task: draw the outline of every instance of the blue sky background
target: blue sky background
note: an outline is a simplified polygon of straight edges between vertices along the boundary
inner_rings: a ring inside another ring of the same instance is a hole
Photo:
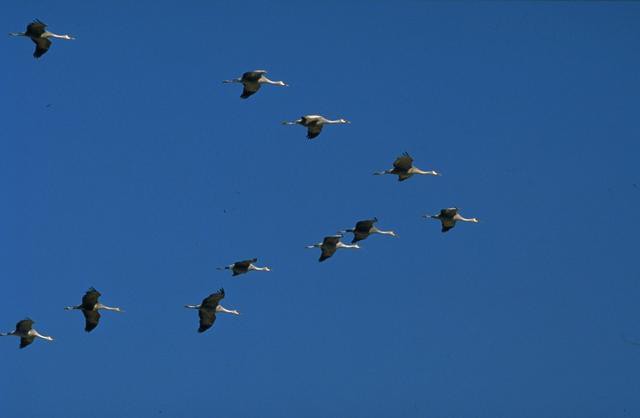
[[[640,347],[626,343],[622,336],[640,341],[638,252],[640,56],[638,52],[640,4],[629,2],[341,2],[311,3],[149,1],[16,1],[3,4],[0,25],[5,32],[22,30],[36,16],[49,24],[50,31],[77,35],[75,42],[56,41],[41,61],[32,59],[33,45],[28,39],[3,39],[0,163],[0,328],[9,331],[20,318],[31,316],[40,332],[57,337],[54,343],[39,341],[20,351],[17,339],[0,339],[0,414],[3,418],[70,417],[90,411],[94,418],[216,415],[222,417],[640,417]],[[383,229],[395,229],[401,238],[375,236],[362,243],[362,249],[318,263],[318,252],[303,247],[373,215]],[[223,316],[203,335],[196,334],[197,313],[181,306],[197,302],[221,286],[227,290],[224,306],[242,311],[242,317]],[[89,285],[101,290],[103,303],[124,307],[125,314],[106,312],[97,330],[86,335],[81,314],[61,309],[78,302]],[[442,171],[442,178],[417,177],[402,183],[370,173],[386,169],[403,150],[413,154],[417,167]],[[270,78],[291,83],[291,88],[266,87],[248,100],[239,99],[241,87],[220,82],[256,68],[268,69]],[[311,113],[351,119],[352,125],[327,127],[316,141],[307,141],[303,128],[281,126],[280,121]],[[461,224],[447,234],[420,216],[454,204],[483,223]],[[232,278],[214,267],[254,256],[274,270]]]

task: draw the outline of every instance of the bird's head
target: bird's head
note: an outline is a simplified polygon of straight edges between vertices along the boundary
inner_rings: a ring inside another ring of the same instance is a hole
[[[398,234],[394,231],[390,231],[389,235],[393,236],[394,237],[398,237]]]
[[[265,266],[264,271],[269,272],[271,272],[271,268],[270,267],[266,267]]]
[[[344,124],[350,124],[351,122],[345,119],[342,118],[338,120],[340,121],[340,122]]]

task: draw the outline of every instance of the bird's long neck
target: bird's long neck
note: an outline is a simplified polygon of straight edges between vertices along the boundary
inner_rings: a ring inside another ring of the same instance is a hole
[[[435,171],[425,171],[415,167],[412,167],[410,171],[409,171],[411,174],[428,175],[438,176],[440,174]]]
[[[360,248],[358,244],[346,244],[340,241],[336,245],[337,248],[344,248],[355,249]]]
[[[324,119],[323,122],[326,124],[343,124],[347,123],[347,121],[343,119],[332,120],[328,119]]]
[[[48,37],[54,38],[57,39],[72,40],[76,39],[71,36],[66,34],[64,35],[57,34],[49,32],[47,32],[44,34]]]
[[[268,84],[282,86],[286,86],[287,84],[282,81],[275,81],[271,80],[264,76],[262,76],[258,81],[259,83],[263,83]]]
[[[373,227],[371,232],[383,235],[397,236],[396,235],[394,231],[389,231],[379,230],[378,228],[374,227]]]
[[[185,305],[185,308],[196,309],[198,309],[202,306],[199,304],[195,305]]]
[[[230,310],[225,308],[221,305],[218,305],[216,308],[216,312],[221,312],[235,315],[239,315],[239,312],[236,310]]]
[[[115,307],[111,307],[98,303],[95,308],[97,310],[105,310],[109,311],[122,312],[121,308]]]
[[[53,337],[49,336],[46,336],[42,335],[39,333],[34,329],[32,329],[32,334],[36,337],[46,340],[51,341],[53,341]]]
[[[476,218],[465,218],[459,215],[458,214],[455,218],[455,220],[459,221],[466,222],[478,223],[480,221]]]
[[[249,266],[249,270],[256,271],[270,271],[270,268],[268,267],[257,267],[252,264]]]

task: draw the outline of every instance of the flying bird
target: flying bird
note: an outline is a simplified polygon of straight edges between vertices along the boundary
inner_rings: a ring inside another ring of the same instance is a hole
[[[307,138],[312,139],[316,138],[321,132],[324,125],[327,124],[349,124],[350,122],[344,119],[331,120],[324,117],[320,115],[306,115],[294,121],[284,121],[283,124],[286,125],[301,125],[307,128]]]
[[[53,337],[49,336],[45,336],[38,333],[33,327],[34,321],[28,318],[19,321],[16,325],[15,330],[7,333],[0,333],[0,336],[13,336],[20,337],[20,347],[21,349],[29,345],[33,342],[36,337],[49,341],[54,341]]]
[[[262,84],[268,84],[280,86],[289,86],[282,81],[272,81],[266,77],[267,71],[263,70],[255,70],[243,73],[241,77],[229,80],[224,80],[223,83],[239,83],[243,84],[243,91],[240,97],[245,99],[256,93],[260,88]]]
[[[374,175],[378,175],[391,174],[398,176],[398,181],[403,181],[413,176],[414,174],[440,176],[441,174],[435,171],[425,171],[413,166],[413,158],[406,152],[405,152],[395,160],[392,167],[394,168],[374,173]]]
[[[344,236],[341,234],[336,234],[338,235],[326,236],[323,240],[323,242],[307,246],[306,248],[321,248],[321,254],[319,260],[321,262],[331,257],[335,253],[337,249],[345,248],[352,249],[358,249],[360,248],[358,244],[344,244],[339,240]]]
[[[384,231],[379,229],[374,225],[379,221],[375,216],[373,219],[363,220],[356,222],[355,228],[347,229],[340,233],[345,233],[350,232],[354,234],[352,244],[365,239],[374,234],[389,235],[395,237],[399,236],[393,231]]]
[[[477,223],[480,221],[476,218],[465,218],[460,215],[458,208],[446,208],[441,210],[439,214],[433,215],[423,215],[424,218],[428,218],[439,219],[442,225],[442,231],[443,233],[448,231],[454,227],[457,221]]]
[[[33,22],[28,25],[25,32],[13,32],[9,34],[12,36],[23,36],[28,37],[36,44],[36,48],[33,54],[34,58],[39,58],[47,52],[51,45],[51,41],[50,38],[70,40],[74,40],[75,38],[69,35],[60,35],[47,31],[46,30],[47,25],[36,18]]]
[[[101,315],[100,315],[99,310],[106,310],[118,312],[123,312],[122,308],[115,307],[111,307],[101,304],[98,299],[101,295],[101,293],[91,286],[82,298],[82,304],[75,306],[70,306],[63,308],[66,310],[81,310],[85,318],[85,331],[90,332],[98,326]]]
[[[221,288],[219,291],[210,295],[203,300],[201,304],[195,305],[185,305],[186,308],[194,309],[198,309],[200,322],[199,325],[198,332],[201,333],[212,327],[216,319],[216,313],[221,312],[236,315],[241,315],[237,310],[229,310],[220,305],[220,301],[225,297],[224,289]]]
[[[269,272],[272,270],[268,267],[256,267],[253,263],[257,262],[258,258],[255,258],[236,262],[227,266],[216,268],[219,270],[232,270],[232,276],[236,276],[242,274],[244,274],[250,271],[264,271]]]

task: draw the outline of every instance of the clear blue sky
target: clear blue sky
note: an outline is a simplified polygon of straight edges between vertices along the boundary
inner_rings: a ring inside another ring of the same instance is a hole
[[[6,1],[0,14],[2,31],[21,31],[32,18],[41,18],[53,32],[77,35],[75,42],[56,41],[42,60],[33,60],[30,40],[6,37],[0,45],[2,55],[0,169],[0,329],[9,331],[17,320],[30,315],[41,332],[57,337],[18,351],[16,339],[0,339],[0,414],[1,418],[74,417],[91,410],[92,417],[493,417],[640,417],[640,347],[626,343],[621,335],[640,340],[640,271],[638,264],[640,56],[640,4],[629,2],[351,2],[307,2],[71,1]],[[317,263],[318,251],[303,247],[372,215],[379,217],[379,227],[397,230],[401,238],[375,236],[363,242],[360,251],[339,253],[327,262]],[[221,316],[211,331],[197,335],[197,313],[183,308],[221,287],[226,289],[225,307],[241,310],[241,317]],[[126,314],[106,312],[98,329],[84,333],[82,314],[61,309],[78,302],[89,285],[101,290],[103,303],[124,307]],[[442,171],[442,178],[416,177],[402,183],[370,173],[387,168],[403,150],[413,154],[417,167]],[[257,67],[292,87],[266,87],[248,100],[239,99],[240,87],[220,82]],[[311,113],[351,119],[352,125],[327,127],[316,141],[307,141],[303,128],[282,126],[279,122]],[[481,224],[462,224],[443,235],[437,222],[420,218],[447,206],[460,206],[464,215],[481,217]],[[254,256],[274,270],[232,278],[214,267]]]

